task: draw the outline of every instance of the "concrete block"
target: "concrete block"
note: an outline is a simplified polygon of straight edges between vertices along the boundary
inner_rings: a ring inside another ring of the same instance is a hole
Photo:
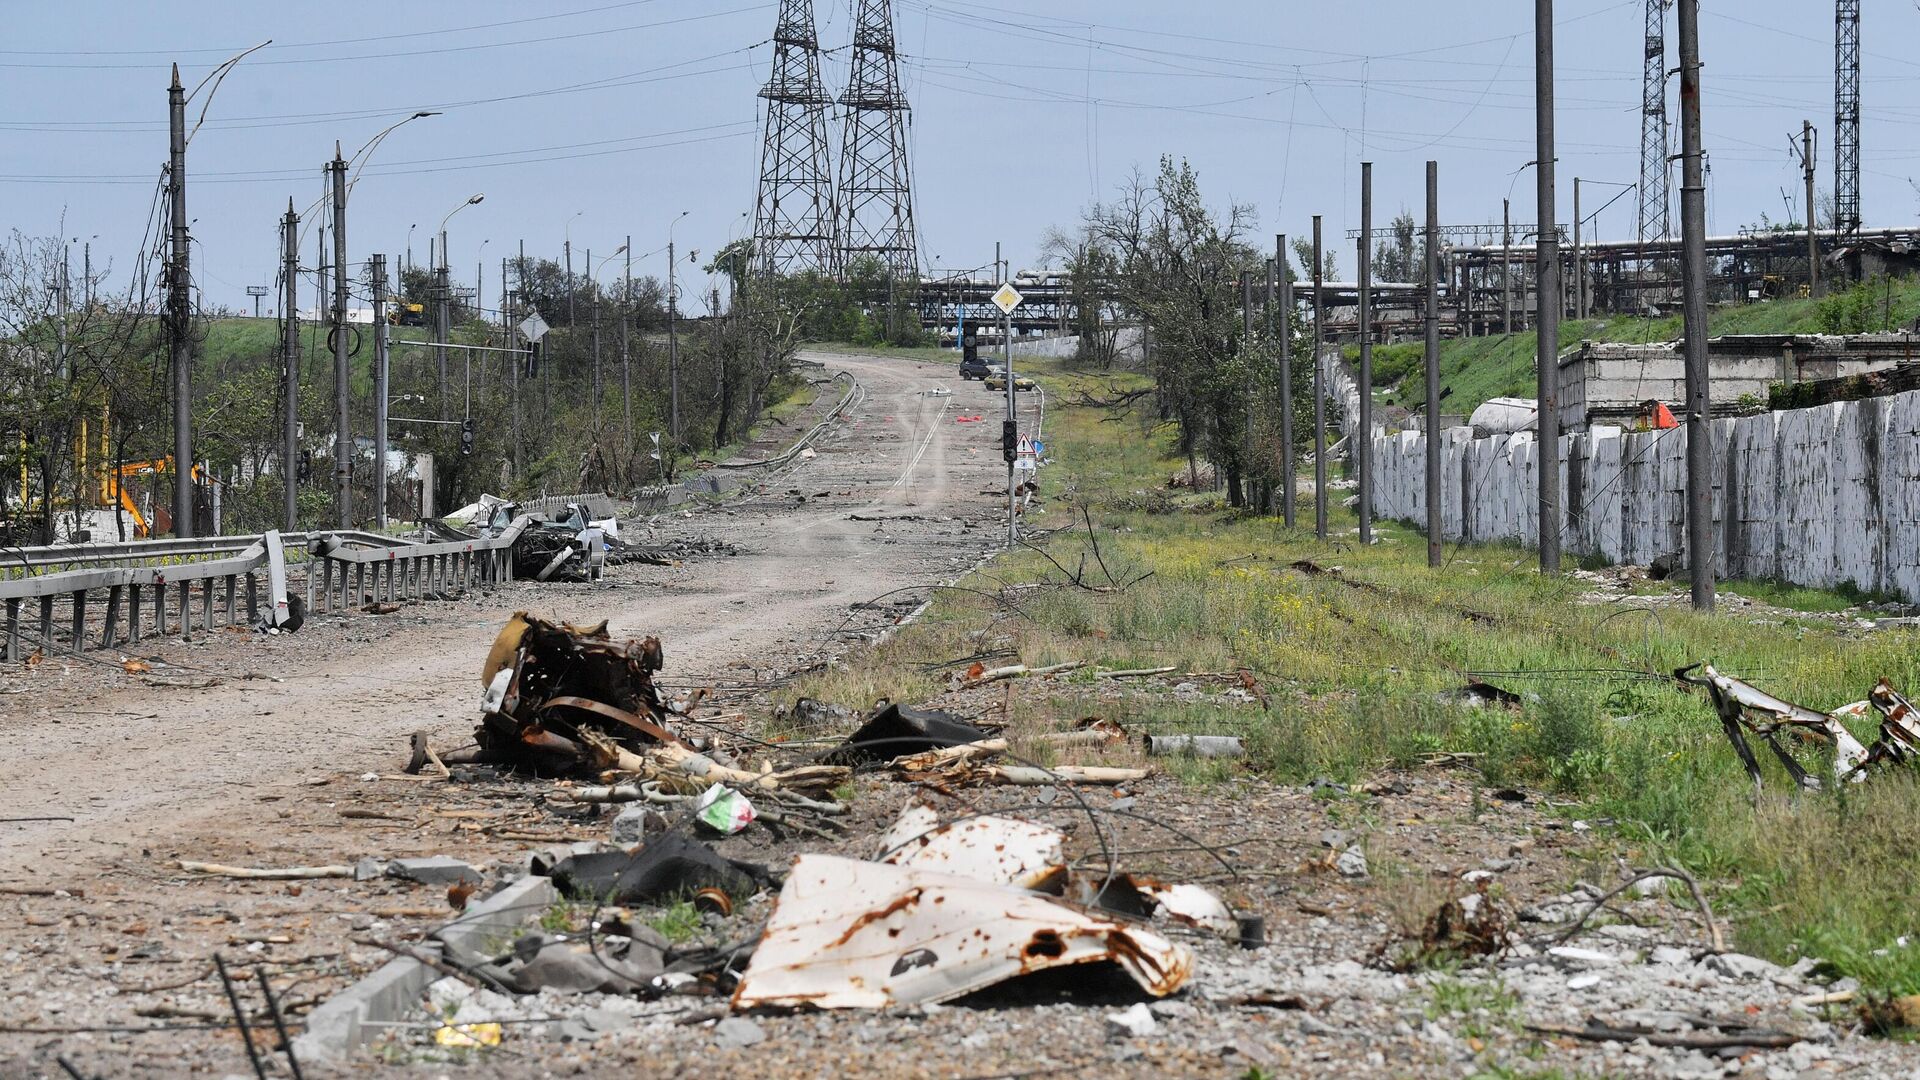
[[[478,883],[483,880],[483,875],[473,867],[460,860],[447,856],[431,856],[427,857],[396,859],[387,864],[386,872],[389,876],[428,885],[444,885],[463,880]]]

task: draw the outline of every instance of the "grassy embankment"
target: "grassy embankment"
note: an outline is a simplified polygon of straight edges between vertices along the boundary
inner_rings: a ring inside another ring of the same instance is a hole
[[[1116,579],[1152,574],[1115,593],[1069,589],[1017,593],[1008,606],[969,592],[942,592],[926,617],[844,670],[812,677],[795,691],[859,707],[882,695],[913,702],[935,696],[950,661],[1001,645],[1030,665],[1089,659],[1109,668],[1177,665],[1181,671],[1252,670],[1271,701],[1265,708],[1187,702],[1142,685],[1124,699],[1095,698],[1093,680],[1065,677],[1050,690],[1023,686],[1010,719],[1029,730],[1097,713],[1141,731],[1239,732],[1250,742],[1245,763],[1176,762],[1176,773],[1203,786],[1245,769],[1284,782],[1416,766],[1433,751],[1469,755],[1487,785],[1526,784],[1566,801],[1568,815],[1606,823],[1588,835],[1592,873],[1611,876],[1614,857],[1680,865],[1705,878],[1739,948],[1781,961],[1822,955],[1878,992],[1920,993],[1920,948],[1897,947],[1896,938],[1920,931],[1911,883],[1920,879],[1920,817],[1910,811],[1920,787],[1898,768],[1840,793],[1795,793],[1775,761],[1758,804],[1703,695],[1683,692],[1666,673],[1702,658],[1792,700],[1827,710],[1863,697],[1878,676],[1920,689],[1920,638],[1911,632],[1845,633],[1815,616],[1703,618],[1680,606],[1641,611],[1629,603],[1582,603],[1583,582],[1537,576],[1528,554],[1510,546],[1449,547],[1443,569],[1428,570],[1422,537],[1390,522],[1367,550],[1350,543],[1351,515],[1334,509],[1335,544],[1316,543],[1307,506],[1304,531],[1227,509],[1215,494],[1168,491],[1165,479],[1185,469],[1146,407],[1106,423],[1103,410],[1065,405],[1081,386],[1105,394],[1115,376],[1092,381],[1047,364],[1032,365],[1050,389],[1049,442],[1061,460],[1043,475],[1050,503],[1034,525],[1061,530],[1042,543],[1059,564],[1096,566],[1086,529],[1070,530],[1084,504],[1099,532],[1099,552]],[[963,583],[991,594],[1002,583],[1062,575],[1043,555],[1020,550]],[[1474,674],[1526,696],[1522,708],[1474,710],[1445,697]],[[1806,589],[1768,595],[1809,612],[1842,607],[1845,598]],[[1295,559],[1340,568],[1340,576],[1300,573]]]
[[[1878,279],[1824,299],[1782,299],[1725,307],[1712,312],[1709,331],[1712,335],[1838,332],[1869,332],[1912,327],[1920,313],[1920,281]],[[1531,328],[1512,335],[1448,340],[1440,347],[1444,412],[1468,414],[1479,404],[1494,396],[1534,397],[1535,387],[1533,359],[1535,336]],[[1621,343],[1657,343],[1678,340],[1683,329],[1677,313],[1656,320],[1631,316],[1561,321],[1559,337],[1562,352],[1584,340]],[[1421,370],[1423,346],[1417,341],[1378,346],[1374,350],[1374,381],[1381,403],[1417,408],[1425,402]],[[1358,346],[1345,349],[1350,363],[1357,362]]]

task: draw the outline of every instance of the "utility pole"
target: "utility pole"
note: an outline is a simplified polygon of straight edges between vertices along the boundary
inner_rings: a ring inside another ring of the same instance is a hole
[[[676,248],[671,238],[668,245],[669,263],[668,316],[669,326],[670,432],[676,453],[680,445],[681,437],[679,386],[677,354],[677,302],[675,282],[676,262]]]
[[[1537,525],[1540,565],[1543,575],[1559,574],[1562,529],[1558,434],[1558,338],[1561,303],[1555,176],[1553,0],[1535,0],[1536,28],[1535,36],[1537,209],[1536,218],[1536,321],[1538,514]]]
[[[1512,235],[1510,213],[1510,200],[1503,198],[1502,281],[1502,297],[1503,309],[1502,336],[1510,335],[1513,331],[1512,265],[1511,252]]]
[[[348,294],[346,255],[346,164],[337,142],[335,158],[330,166],[333,179],[334,312],[332,316],[336,419],[335,454],[336,507],[339,528],[352,528],[352,476],[353,442],[350,427],[350,376],[347,314]]]
[[[449,342],[451,323],[450,294],[450,269],[447,264],[446,237],[443,231],[439,239],[439,264],[434,268],[435,286],[434,338],[437,343],[435,350],[439,393],[440,421],[450,420],[448,356],[444,345]]]
[[[1581,184],[1580,178],[1576,176],[1573,181],[1573,226],[1572,241],[1573,245],[1572,268],[1574,278],[1572,311],[1575,319],[1585,319],[1584,301],[1585,277],[1582,260]]]
[[[387,505],[389,440],[388,423],[390,395],[390,378],[388,332],[386,313],[387,289],[386,256],[375,253],[372,257],[372,313],[374,340],[375,411],[374,420],[375,462],[373,499],[375,527],[383,530],[387,523]]]
[[[522,413],[520,385],[525,358],[517,354],[508,356],[508,380],[511,398],[512,452],[513,474],[516,481],[524,475],[524,461],[522,445]],[[508,258],[502,257],[502,308],[506,342],[509,349],[519,347],[516,318],[517,307],[507,285]]]
[[[1819,277],[1819,255],[1817,235],[1815,196],[1815,152],[1813,146],[1813,130],[1809,121],[1803,120],[1801,151],[1805,192],[1805,218],[1809,268],[1809,297],[1821,296]]]
[[[1359,414],[1358,431],[1348,433],[1358,474],[1358,501],[1357,506],[1359,542],[1364,546],[1372,542],[1371,428],[1372,412],[1372,340],[1370,290],[1372,229],[1372,162],[1361,162],[1361,219],[1358,264],[1358,315],[1360,334],[1359,372],[1358,376]]]
[[[1440,270],[1437,162],[1430,160],[1426,163],[1425,293],[1424,330],[1425,420],[1425,473],[1428,564],[1434,568],[1441,567],[1443,520],[1441,498],[1441,464],[1439,418],[1439,334],[1438,279]]]
[[[633,421],[632,406],[631,361],[629,338],[633,318],[632,305],[632,281],[631,272],[632,248],[631,235],[626,236],[621,311],[621,331],[620,335],[622,400],[623,406],[623,454],[627,461],[627,467],[631,469],[633,450]]]
[[[192,431],[192,367],[189,244],[185,191],[185,98],[175,63],[168,95],[170,139],[168,180],[170,232],[170,256],[168,268],[168,325],[173,373],[174,473],[173,528],[176,537],[187,538],[195,535],[192,469],[194,461]]]
[[[1242,507],[1254,506],[1252,471],[1250,467],[1254,457],[1255,428],[1256,376],[1250,363],[1246,375],[1245,420],[1244,427],[1245,447],[1241,457],[1241,483]],[[1252,273],[1243,269],[1239,276],[1242,312],[1242,328],[1241,349],[1250,353],[1253,332],[1252,289]]]
[[[1312,352],[1312,376],[1314,423],[1313,437],[1315,461],[1315,527],[1317,539],[1324,542],[1328,535],[1327,479],[1325,428],[1325,407],[1323,351],[1324,344],[1323,323],[1324,262],[1322,248],[1322,215],[1313,215],[1313,274],[1314,286]]]
[[[570,343],[577,327],[576,308],[577,289],[571,270],[571,254],[570,237],[563,242],[564,269],[567,283],[568,297],[568,330]]]
[[[591,384],[593,399],[592,415],[596,442],[599,436],[602,418],[604,391],[601,351],[601,303],[595,270],[590,247],[585,252],[585,261],[590,273],[589,279],[594,287],[592,302],[591,350],[592,370]]]
[[[281,467],[283,472],[283,527],[290,532],[298,530],[298,505],[300,355],[297,300],[299,219],[290,196],[287,211],[282,220],[283,248],[282,348],[285,410]]]
[[[1015,378],[1012,361],[1011,342],[1012,335],[1011,314],[1009,310],[1003,313],[1003,362],[1005,373],[1006,419],[1017,437],[1017,412]],[[1017,473],[1015,467],[1015,457],[1010,456],[1007,462],[1008,522],[1008,541],[1010,549],[1018,544],[1015,484]],[[1009,275],[1001,264],[1001,243],[996,241],[996,266],[1002,283],[1007,283]]]
[[[1274,305],[1277,310],[1277,332],[1279,347],[1280,412],[1282,491],[1284,524],[1291,529],[1296,523],[1296,487],[1293,422],[1291,336],[1292,293],[1291,276],[1287,263],[1286,234],[1277,234],[1275,240],[1275,265],[1277,269],[1278,298]]]
[[[1705,185],[1703,172],[1700,64],[1698,33],[1699,0],[1680,0],[1678,7],[1682,128],[1682,217],[1683,333],[1686,395],[1687,471],[1687,535],[1692,604],[1696,610],[1712,611],[1715,605],[1715,574],[1712,521],[1712,441],[1707,340]]]

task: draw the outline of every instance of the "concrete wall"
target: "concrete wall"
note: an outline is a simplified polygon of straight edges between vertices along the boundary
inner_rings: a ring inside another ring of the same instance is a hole
[[[1079,335],[1062,335],[1037,338],[1015,338],[1011,350],[1016,357],[1025,356],[1058,359],[1071,359],[1076,355],[1079,343]],[[1141,343],[1144,335],[1138,327],[1126,327],[1119,330],[1117,340],[1117,360],[1136,360],[1142,357]],[[983,340],[982,355],[986,356],[987,348]]]
[[[1712,422],[1716,564],[1722,577],[1777,579],[1818,588],[1848,583],[1920,603],[1920,390],[1895,395]],[[1630,432],[1609,425],[1561,438],[1564,548],[1617,563],[1644,563],[1666,553],[1687,554],[1684,521],[1686,430]],[[1536,543],[1539,446],[1531,431],[1474,440],[1468,428],[1442,431],[1442,524],[1448,540]],[[1376,516],[1425,523],[1424,435],[1410,431],[1374,437],[1371,473]]]

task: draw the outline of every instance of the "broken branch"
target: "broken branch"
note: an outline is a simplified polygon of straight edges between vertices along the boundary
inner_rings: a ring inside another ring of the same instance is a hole
[[[352,878],[354,869],[349,866],[335,865],[277,868],[260,868],[232,866],[186,860],[178,860],[177,865],[183,871],[230,878],[260,880],[293,880],[339,878]]]

